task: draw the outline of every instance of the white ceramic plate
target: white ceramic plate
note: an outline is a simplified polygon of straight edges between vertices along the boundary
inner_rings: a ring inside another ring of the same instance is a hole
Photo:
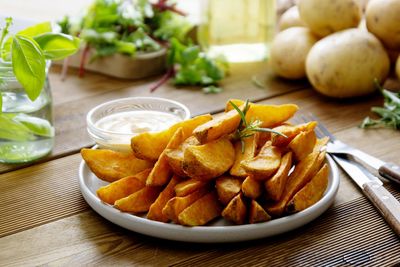
[[[235,242],[263,238],[283,233],[295,229],[308,223],[322,214],[333,202],[339,186],[339,176],[337,167],[331,157],[327,156],[327,162],[329,165],[330,171],[328,187],[322,199],[312,206],[301,212],[263,223],[242,225],[231,225],[221,218],[212,224],[207,226],[188,227],[169,223],[165,223],[149,220],[144,217],[136,216],[128,213],[124,213],[101,201],[96,194],[96,190],[100,187],[107,184],[96,177],[90,170],[83,160],[80,164],[79,181],[81,191],[84,198],[87,202],[95,211],[106,219],[120,226],[133,231],[150,236],[172,240],[191,242],[211,243],[226,242]]]

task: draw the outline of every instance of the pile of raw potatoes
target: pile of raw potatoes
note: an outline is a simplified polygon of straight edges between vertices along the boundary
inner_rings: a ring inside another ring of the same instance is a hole
[[[279,23],[281,32],[277,34],[271,46],[271,54],[270,63],[272,68],[279,76],[289,79],[299,79],[307,77],[315,89],[325,95],[338,98],[354,97],[368,94],[375,90],[374,80],[377,79],[380,83],[384,82],[390,72],[391,64],[396,64],[396,73],[400,79],[400,0],[372,0],[368,1],[356,0],[338,0],[334,1],[322,0],[298,0],[297,5],[287,10],[281,17]]]

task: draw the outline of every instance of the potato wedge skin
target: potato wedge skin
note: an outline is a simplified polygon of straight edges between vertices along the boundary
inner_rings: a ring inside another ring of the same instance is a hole
[[[196,127],[212,119],[212,117],[210,114],[201,115],[188,120],[177,123],[172,126],[164,131],[152,133],[148,132],[142,133],[131,138],[131,147],[135,156],[138,158],[153,161],[157,161],[160,155],[166,147],[169,141],[178,128],[183,128],[184,139],[188,138]]]
[[[121,179],[121,178],[134,175],[146,169],[153,167],[153,162],[136,158],[132,153],[126,153],[105,149],[89,149],[83,148],[81,151],[82,158],[83,158],[90,169],[96,176],[102,180],[106,181],[111,182]]]
[[[244,178],[247,177],[247,173],[245,169],[241,166],[242,161],[250,160],[250,159],[254,157],[257,149],[257,136],[259,135],[254,135],[252,136],[244,139],[244,150],[242,153],[242,143],[238,141],[234,144],[235,152],[235,160],[233,165],[230,170],[230,174],[233,176],[242,177]]]
[[[324,164],[323,166],[311,180],[311,181],[306,184],[301,190],[297,192],[287,205],[286,210],[289,213],[293,213],[301,211],[311,206],[317,202],[321,199],[328,185],[329,168],[327,164]]]
[[[242,165],[248,174],[252,175],[255,179],[260,180],[266,180],[272,176],[278,169],[280,165],[281,159],[281,151],[278,147],[272,146],[272,144],[269,140],[261,149],[258,155],[252,159],[244,161],[242,161]]]
[[[251,176],[249,176],[243,181],[241,189],[244,195],[245,196],[252,199],[256,199],[262,195],[263,191],[262,181],[255,179]]]
[[[173,172],[179,176],[184,177],[186,177],[186,173],[183,170],[184,152],[188,146],[193,145],[200,145],[199,141],[193,136],[191,136],[185,140],[178,148],[174,149],[166,149],[165,151],[165,155],[167,158],[168,163],[170,166]]]
[[[145,186],[145,181],[150,173],[151,169],[147,169],[135,175],[122,178],[107,185],[99,188],[96,192],[98,197],[104,202],[113,205],[116,200],[123,198],[139,190]]]
[[[220,203],[219,203],[217,195],[215,191],[211,191],[213,192],[208,193],[196,201],[188,207],[181,212],[178,216],[178,220],[180,224],[188,226],[198,226],[206,224],[212,220],[220,216],[222,208]]]
[[[161,187],[147,186],[126,197],[118,200],[114,203],[115,207],[120,210],[125,212],[138,213],[142,213],[147,212],[152,204],[157,198],[161,191]]]
[[[222,212],[222,216],[227,220],[232,222],[236,224],[242,224],[245,222],[247,213],[247,207],[245,202],[244,202],[242,194],[238,194],[232,199],[224,209]]]
[[[277,201],[281,198],[283,192],[287,181],[289,172],[292,166],[292,152],[287,152],[282,158],[280,166],[277,172],[273,175],[271,179],[265,181],[265,187],[267,198]]]
[[[249,212],[249,222],[250,224],[259,223],[271,220],[271,217],[258,202],[253,199],[251,202]]]
[[[194,129],[193,134],[198,140],[202,144],[204,144],[220,138],[225,135],[229,134],[235,131],[239,124],[241,119],[239,114],[235,109],[223,114],[218,117],[203,124]],[[239,108],[243,110],[243,106]]]
[[[184,155],[183,169],[187,176],[194,178],[200,179],[207,180],[218,177],[227,171],[233,165],[235,157],[235,152],[232,143],[226,138],[221,138],[210,142],[203,145],[195,146],[190,146],[185,150]]]
[[[218,196],[219,201],[225,206],[230,202],[233,197],[240,193],[242,182],[242,180],[238,178],[230,176],[221,176],[216,179],[216,184],[215,184]]]

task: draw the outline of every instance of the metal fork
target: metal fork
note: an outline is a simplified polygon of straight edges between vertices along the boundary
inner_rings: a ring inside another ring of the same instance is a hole
[[[330,140],[327,146],[327,151],[328,153],[340,156],[350,156],[365,164],[369,166],[378,172],[381,176],[386,178],[396,183],[400,184],[400,167],[395,164],[391,163],[387,163],[364,152],[350,146],[335,138],[324,125],[317,117],[310,113],[309,115],[302,114],[300,118],[304,121],[309,121],[313,120],[319,122],[315,130],[318,137],[327,136],[331,139]]]

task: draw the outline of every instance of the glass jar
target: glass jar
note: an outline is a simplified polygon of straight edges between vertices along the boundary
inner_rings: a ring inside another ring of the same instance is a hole
[[[211,57],[222,55],[226,58],[228,62],[252,62],[265,60],[269,54],[269,45],[273,38],[275,31],[276,9],[275,4],[275,0],[204,0],[202,3],[202,16],[198,32],[198,39],[200,44],[207,52]]]
[[[54,132],[52,112],[52,99],[50,87],[47,75],[50,64],[48,61],[46,68],[46,79],[44,87],[40,94],[34,102],[30,100],[24,89],[14,76],[11,65],[7,63],[0,63],[0,91],[2,99],[2,106],[0,116],[0,162],[7,163],[20,163],[33,161],[46,155],[52,150],[54,142]]]

